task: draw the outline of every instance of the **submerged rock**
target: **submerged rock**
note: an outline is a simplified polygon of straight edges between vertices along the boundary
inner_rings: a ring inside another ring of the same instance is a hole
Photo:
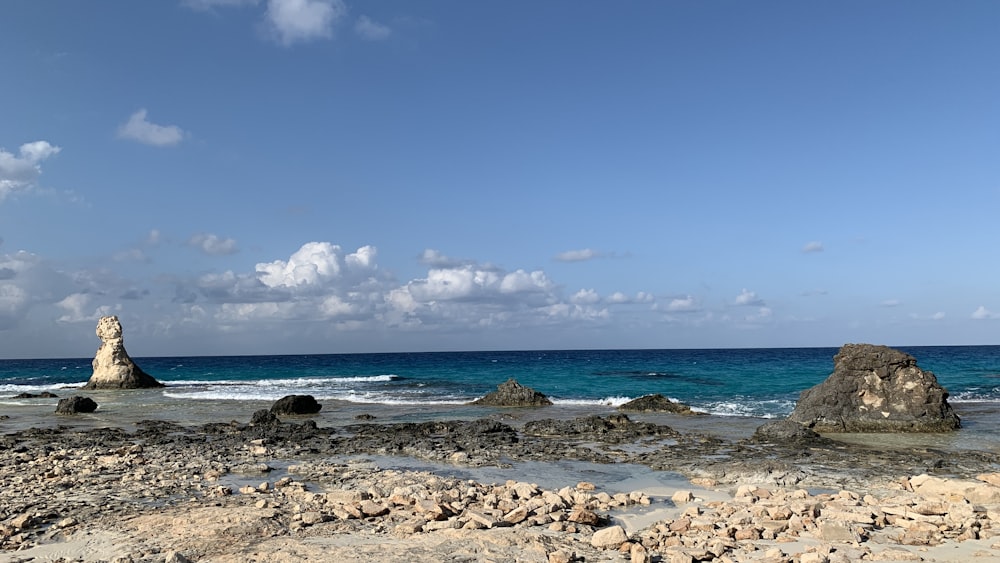
[[[475,405],[509,407],[542,406],[551,405],[552,401],[543,394],[533,389],[521,385],[512,378],[499,385],[496,391],[489,393],[483,397],[469,403]]]
[[[55,410],[55,414],[66,414],[89,413],[94,412],[98,406],[95,401],[88,397],[75,395],[68,398],[60,399]]]
[[[322,407],[312,395],[288,395],[276,401],[271,407],[270,412],[276,415],[301,415],[318,413]]]
[[[102,342],[92,363],[93,373],[88,382],[83,388],[88,390],[101,389],[126,389],[163,387],[164,385],[138,367],[129,356],[124,347],[122,327],[117,316],[105,316],[100,319],[97,326],[96,333]]]
[[[911,355],[888,347],[865,344],[848,344],[843,346],[834,358],[834,372],[822,383],[803,392],[789,420],[805,425],[818,432],[937,432],[950,431],[960,427],[960,420],[947,401],[948,393],[938,382],[933,373],[921,370]]]
[[[618,407],[619,410],[625,412],[664,412],[680,414],[699,414],[692,410],[690,406],[679,402],[674,402],[660,394],[651,394],[630,401]]]
[[[58,396],[50,392],[42,392],[38,394],[28,393],[20,393],[12,397],[12,399],[23,399],[46,398],[58,398]]]

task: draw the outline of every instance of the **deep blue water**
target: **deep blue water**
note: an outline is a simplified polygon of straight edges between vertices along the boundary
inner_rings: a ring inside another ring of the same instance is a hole
[[[208,401],[272,400],[293,393],[360,403],[407,405],[464,403],[485,394],[510,377],[549,396],[558,404],[618,404],[649,393],[659,393],[713,414],[774,417],[790,413],[800,392],[824,380],[832,371],[836,348],[794,348],[780,349],[534,351],[251,356],[134,358],[138,365],[168,386],[162,391],[166,399]],[[945,347],[900,347],[917,358],[920,368],[933,371],[951,394],[952,403],[979,401],[1000,403],[1000,346],[953,346]],[[76,359],[0,360],[0,401],[21,392],[53,390],[66,385],[82,385],[91,375],[90,358]]]

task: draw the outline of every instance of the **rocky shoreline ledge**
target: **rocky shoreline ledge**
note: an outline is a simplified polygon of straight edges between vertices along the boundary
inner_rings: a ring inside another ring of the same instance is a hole
[[[183,426],[156,420],[139,423],[133,432],[116,427],[83,431],[65,427],[26,430],[0,436],[0,561],[98,561],[144,563],[195,561],[651,561],[680,562],[709,561],[830,562],[867,560],[996,561],[1000,546],[1000,456],[991,452],[872,449],[833,440],[777,423],[765,425],[751,438],[731,441],[616,415],[538,420],[517,424],[500,415],[475,420],[393,424],[360,423],[341,428],[319,427],[310,419],[286,423],[263,416],[253,424],[238,422]],[[407,456],[466,467],[511,465],[523,461],[565,461],[638,464],[684,474],[693,484],[664,499],[641,491],[604,491],[601,483],[579,482],[549,491],[522,480],[490,485],[418,472],[375,468],[362,456]],[[624,510],[661,511],[663,517],[640,529],[628,529],[615,519]],[[699,498],[703,490],[720,491],[723,500]]]

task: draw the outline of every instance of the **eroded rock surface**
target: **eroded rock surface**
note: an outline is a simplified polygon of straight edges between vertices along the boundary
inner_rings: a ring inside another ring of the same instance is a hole
[[[948,393],[938,382],[933,373],[921,370],[911,355],[888,347],[865,344],[846,344],[834,358],[834,372],[821,384],[802,392],[797,405],[789,419],[807,426],[818,432],[942,432],[960,428],[960,420],[947,401]]]
[[[271,407],[270,412],[276,415],[305,415],[318,413],[322,407],[312,395],[288,395],[276,401]]]
[[[625,412],[665,412],[679,414],[696,414],[692,411],[690,406],[679,402],[674,402],[660,394],[652,394],[643,396],[628,402],[620,406],[619,410]]]
[[[488,394],[483,397],[472,402],[471,404],[489,406],[512,407],[539,406],[551,405],[553,403],[545,395],[531,388],[520,385],[516,380],[511,379],[499,385],[497,390]]]
[[[124,347],[122,327],[117,316],[105,316],[100,319],[95,332],[102,342],[92,363],[93,373],[84,389],[130,389],[163,387],[164,385],[138,367],[129,356]]]
[[[98,406],[96,402],[89,397],[81,396],[72,396],[68,398],[60,399],[55,410],[56,414],[66,414],[89,413],[94,412]]]

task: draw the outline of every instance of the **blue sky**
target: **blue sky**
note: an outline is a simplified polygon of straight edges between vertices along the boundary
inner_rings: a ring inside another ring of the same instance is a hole
[[[293,0],[17,1],[0,4],[0,50],[4,55],[0,108],[0,357],[88,356],[96,349],[95,322],[103,314],[119,315],[132,356],[552,348],[832,346],[861,341],[898,345],[997,344],[1000,331],[1000,266],[996,223],[1000,202],[1000,6],[996,2],[487,2]]]

